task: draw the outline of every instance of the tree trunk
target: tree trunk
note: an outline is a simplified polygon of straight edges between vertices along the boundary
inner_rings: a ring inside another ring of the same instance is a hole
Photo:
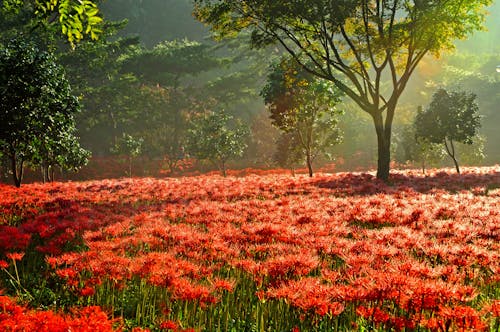
[[[460,170],[459,167],[458,162],[455,155],[455,150],[454,145],[452,140],[450,138],[450,147],[449,147],[445,137],[445,139],[444,141],[447,153],[452,159],[454,163],[457,173],[460,174]]]
[[[46,181],[45,175],[45,171],[43,163],[40,166],[40,170],[42,178],[42,183],[45,183]]]
[[[227,173],[226,175],[226,162],[225,160],[221,160],[220,162],[221,163],[217,165],[217,167],[220,171],[223,177],[226,177]]]
[[[390,151],[391,139],[392,117],[387,119],[386,120],[385,127],[382,115],[378,112],[372,115],[376,131],[377,137],[378,154],[377,173],[377,178],[386,181],[389,179],[390,163]]]
[[[312,164],[312,160],[310,151],[307,151],[306,156],[306,163],[308,168],[308,172],[310,177],[313,177],[313,171]]]
[[[43,183],[50,182],[49,171],[49,165],[44,161],[42,161],[41,165],[42,177],[42,181]]]
[[[11,156],[11,165],[14,183],[18,189],[21,185],[23,174],[23,161],[21,160],[19,165],[16,160],[15,154]]]
[[[132,157],[130,154],[128,157],[128,175],[130,179],[132,176]]]
[[[168,167],[170,172],[169,176],[174,176],[176,174],[177,166],[177,160],[175,159],[171,159],[169,156],[168,161]]]
[[[224,178],[225,176],[226,178],[227,173],[226,175],[226,170],[225,161],[222,161],[221,164],[221,172]]]
[[[54,166],[50,166],[49,180],[50,182],[54,182],[55,178],[55,168]]]

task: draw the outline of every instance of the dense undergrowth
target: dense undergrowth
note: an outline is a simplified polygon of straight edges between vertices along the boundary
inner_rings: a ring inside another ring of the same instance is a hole
[[[437,170],[425,177],[414,171],[394,172],[388,184],[376,180],[373,175],[365,173],[319,174],[313,178],[283,174],[224,178],[214,175],[161,180],[146,178],[25,185],[20,189],[0,184],[0,284],[4,294],[0,296],[0,325],[4,331],[30,331],[34,325],[41,331],[107,331],[111,330],[158,331],[460,331],[499,331],[500,324],[500,167],[466,169],[461,176],[446,170]]]

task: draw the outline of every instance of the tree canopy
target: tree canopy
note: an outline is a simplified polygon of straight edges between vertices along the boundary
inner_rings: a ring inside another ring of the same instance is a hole
[[[387,179],[389,175],[390,152],[392,125],[398,101],[415,69],[424,56],[429,53],[437,55],[443,50],[452,49],[454,40],[466,38],[469,33],[482,28],[486,7],[492,0],[451,1],[447,0],[383,1],[368,0],[346,1],[317,0],[313,1],[233,0],[195,0],[197,17],[202,21],[210,24],[217,38],[231,37],[245,30],[251,30],[251,43],[258,47],[277,42],[308,71],[317,76],[332,81],[363,110],[372,117],[377,135],[378,149],[378,164],[377,177]]]

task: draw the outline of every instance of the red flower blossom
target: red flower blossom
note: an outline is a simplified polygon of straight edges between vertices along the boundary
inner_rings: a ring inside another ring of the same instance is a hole
[[[161,322],[159,327],[161,328],[159,329],[170,330],[176,330],[178,327],[177,323],[173,322],[175,321],[168,320],[167,321]]]
[[[7,261],[1,260],[0,261],[0,268],[4,269],[7,268],[8,268],[9,264],[10,263],[5,262]]]
[[[6,254],[7,258],[8,258],[14,261],[20,261],[24,257],[24,253],[16,252],[18,253],[8,253]]]

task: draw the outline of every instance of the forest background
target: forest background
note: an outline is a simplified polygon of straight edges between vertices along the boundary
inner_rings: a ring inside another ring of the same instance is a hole
[[[74,92],[80,99],[83,107],[76,120],[81,145],[92,153],[90,164],[79,173],[79,178],[100,178],[136,175],[140,176],[184,174],[188,171],[205,171],[214,169],[214,165],[193,160],[187,150],[191,122],[199,115],[209,111],[226,113],[233,121],[244,125],[249,130],[243,155],[231,162],[230,168],[247,168],[304,167],[304,163],[288,164],[279,155],[280,131],[273,127],[260,92],[265,85],[270,66],[278,62],[282,52],[277,48],[251,51],[244,36],[217,44],[211,40],[209,30],[193,18],[191,0],[108,0],[99,5],[106,23],[103,35],[96,41],[81,41],[73,51],[68,43],[44,30],[36,32],[57,55],[60,63],[64,66]],[[459,145],[459,159],[462,165],[496,165],[500,159],[500,150],[497,126],[500,121],[500,73],[496,70],[500,62],[500,20],[500,5],[496,3],[490,8],[485,31],[476,33],[466,41],[458,42],[456,52],[442,54],[439,59],[429,56],[423,59],[402,97],[394,126],[392,160],[400,166],[420,167],[412,153],[415,144],[412,124],[418,108],[428,106],[434,92],[439,88],[469,91],[477,95],[482,126],[472,145]],[[359,170],[376,166],[376,137],[369,116],[360,111],[351,109],[356,107],[345,97],[337,107],[345,112],[337,119],[344,139],[315,162],[316,167],[327,164],[334,165],[336,170]],[[427,161],[428,166],[450,166],[452,162],[444,157]],[[3,38],[23,28],[15,27],[3,30]],[[8,181],[8,166],[5,162],[2,168],[3,180]],[[56,178],[76,178],[68,173],[59,173]],[[39,174],[35,171],[30,177],[35,180]],[[10,23],[2,17],[3,25]]]

